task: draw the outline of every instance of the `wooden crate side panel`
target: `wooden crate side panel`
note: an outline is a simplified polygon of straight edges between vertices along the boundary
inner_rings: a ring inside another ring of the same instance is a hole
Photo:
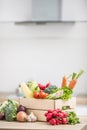
[[[36,115],[37,119],[37,121],[46,121],[46,118],[44,114],[48,111],[38,110],[28,109],[27,112],[29,115],[31,111],[32,112]]]
[[[27,108],[36,109],[46,110],[50,109],[54,109],[54,100],[42,99],[28,98],[20,98],[20,104],[21,104],[27,107]]]
[[[45,113],[48,111],[39,110],[29,109],[28,108],[27,112],[29,115],[31,111],[32,112],[36,115],[37,118],[37,121],[46,121]],[[76,112],[76,110],[74,109],[67,109],[69,110],[64,110],[62,111],[71,112]]]
[[[55,109],[58,108],[60,108],[61,110],[62,106],[70,106],[71,109],[76,108],[76,99],[77,98],[73,97],[72,98],[66,101],[60,99],[56,100],[55,101]]]

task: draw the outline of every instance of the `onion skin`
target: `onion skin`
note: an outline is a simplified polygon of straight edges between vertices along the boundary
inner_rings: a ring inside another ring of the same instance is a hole
[[[4,120],[5,118],[5,114],[4,113],[0,113],[0,120]]]
[[[25,106],[21,105],[19,105],[17,112],[22,111],[27,112],[27,108]]]
[[[21,111],[17,113],[16,117],[17,121],[22,122],[28,121],[27,120],[27,114],[23,111]]]

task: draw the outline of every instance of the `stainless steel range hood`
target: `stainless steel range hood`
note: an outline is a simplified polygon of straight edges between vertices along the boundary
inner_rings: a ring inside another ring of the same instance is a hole
[[[32,0],[32,21],[61,21],[62,9],[62,0]]]
[[[0,22],[53,22],[74,21],[87,21],[87,0],[0,0]]]
[[[27,22],[32,21],[32,22],[37,21],[60,21],[61,19],[61,4],[62,0],[0,0],[0,21],[21,21],[19,22],[23,21]]]

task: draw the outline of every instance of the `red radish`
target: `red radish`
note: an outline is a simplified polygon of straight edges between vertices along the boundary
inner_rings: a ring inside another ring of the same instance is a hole
[[[48,112],[47,113],[46,111],[45,116],[47,116]]]
[[[57,110],[56,108],[57,113],[61,112],[61,109],[59,107]]]
[[[49,120],[50,119],[46,118],[46,121],[49,122]]]
[[[53,117],[56,117],[58,114],[56,110],[54,110],[52,114]]]
[[[52,125],[66,124],[68,123],[67,116],[68,116],[67,112],[63,111],[62,110],[58,108],[59,109],[51,110],[49,109],[45,114],[46,117],[46,121],[50,123]]]
[[[69,116],[68,115],[65,111],[62,112],[64,116],[65,117]]]
[[[56,125],[56,120],[53,118],[48,122],[52,125]]]
[[[60,123],[59,119],[56,119],[56,124],[59,125]]]
[[[62,120],[59,120],[59,123],[62,124]]]
[[[48,113],[47,116],[47,120],[49,121],[52,117],[52,113]]]
[[[52,113],[54,111],[49,109],[48,112],[48,113]]]
[[[62,113],[58,113],[58,117],[63,118],[64,118],[64,114]]]
[[[62,121],[63,124],[67,124],[68,122],[66,118],[63,118]]]

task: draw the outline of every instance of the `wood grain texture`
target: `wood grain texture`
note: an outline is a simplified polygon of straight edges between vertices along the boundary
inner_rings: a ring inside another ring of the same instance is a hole
[[[60,125],[52,126],[50,125],[46,122],[32,122],[34,123],[26,122],[23,123],[19,122],[14,122],[0,121],[0,130],[87,130],[87,116],[81,116],[80,119],[81,123],[80,124],[72,125]]]
[[[60,108],[61,110],[62,106],[70,106],[71,109],[75,109],[76,107],[76,99],[77,98],[73,97],[72,98],[66,101],[60,99],[52,100],[46,99],[42,99],[28,98],[20,98],[20,104],[21,104],[27,107],[27,108],[34,109],[42,110],[55,109]]]

